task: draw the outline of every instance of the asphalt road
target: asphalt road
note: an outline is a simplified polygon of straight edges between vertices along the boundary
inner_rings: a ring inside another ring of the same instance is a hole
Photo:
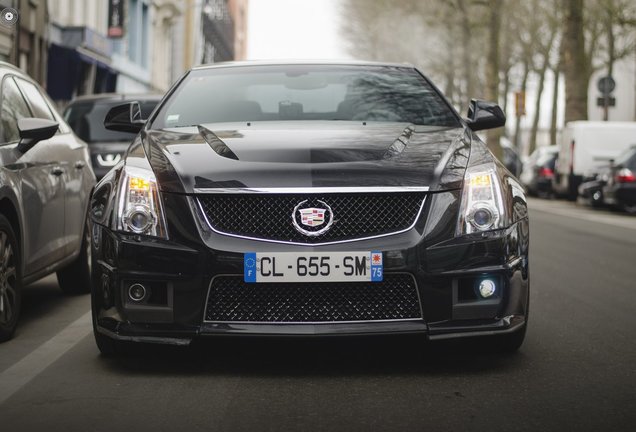
[[[187,348],[154,349],[124,359],[101,359],[90,333],[88,296],[64,297],[52,276],[25,288],[24,314],[15,339],[0,346],[0,430],[5,431],[57,430],[72,431],[385,431],[500,431],[636,431],[636,218],[607,212],[589,211],[564,202],[531,201],[531,318],[526,342],[518,353],[510,356],[493,355],[474,346],[466,347],[451,343],[425,344],[420,338],[300,340],[223,340]]]

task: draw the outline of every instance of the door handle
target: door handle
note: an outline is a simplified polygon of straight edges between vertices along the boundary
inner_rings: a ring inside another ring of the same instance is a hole
[[[74,166],[75,166],[76,169],[81,169],[85,167],[85,162],[81,161],[77,161]]]
[[[52,168],[50,173],[55,176],[59,176],[65,172],[64,169],[58,166]]]

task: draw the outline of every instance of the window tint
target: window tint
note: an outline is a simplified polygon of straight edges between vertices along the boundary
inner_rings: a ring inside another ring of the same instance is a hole
[[[16,79],[16,82],[30,104],[35,117],[54,121],[55,119],[44,98],[36,86],[31,83],[21,79]]]
[[[418,72],[411,68],[401,67],[377,66],[290,65],[286,66],[274,66],[204,69],[192,71],[164,106],[154,121],[153,128],[176,127],[218,122],[310,120],[325,120],[403,122],[419,125],[448,126],[459,126],[458,119],[443,99]]]
[[[28,107],[13,78],[9,77],[4,79],[2,86],[2,97],[0,119],[0,140],[3,142],[13,142],[19,140],[19,132],[17,126],[17,121],[22,118],[33,116]]]

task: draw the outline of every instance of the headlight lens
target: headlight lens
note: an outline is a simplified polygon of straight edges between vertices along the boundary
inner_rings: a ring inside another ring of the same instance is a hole
[[[504,208],[501,187],[495,167],[491,165],[482,165],[474,167],[469,167],[465,176],[459,222],[457,228],[457,235],[469,234],[471,233],[503,228],[504,220]]]
[[[120,183],[117,218],[114,222],[116,230],[142,235],[154,236],[167,239],[166,223],[156,179],[152,171],[140,168],[130,167],[124,167]]]

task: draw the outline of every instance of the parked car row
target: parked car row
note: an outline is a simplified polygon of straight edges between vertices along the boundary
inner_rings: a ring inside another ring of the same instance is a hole
[[[563,130],[562,139],[559,145],[538,148],[526,161],[520,179],[530,195],[545,197],[554,196],[571,200],[579,200],[594,207],[608,206],[636,214],[636,122],[569,122]]]
[[[90,195],[96,182],[95,172],[100,178],[119,161],[134,137],[135,133],[107,131],[103,125],[105,114],[113,106],[132,100],[138,101],[143,115],[149,115],[161,97],[156,95],[125,96],[121,95],[103,95],[79,98],[68,106],[63,117],[41,87],[28,76],[11,64],[0,62],[0,342],[10,339],[14,334],[20,314],[23,286],[52,273],[56,273],[60,288],[67,294],[89,293],[91,285],[91,238],[87,216]]]

